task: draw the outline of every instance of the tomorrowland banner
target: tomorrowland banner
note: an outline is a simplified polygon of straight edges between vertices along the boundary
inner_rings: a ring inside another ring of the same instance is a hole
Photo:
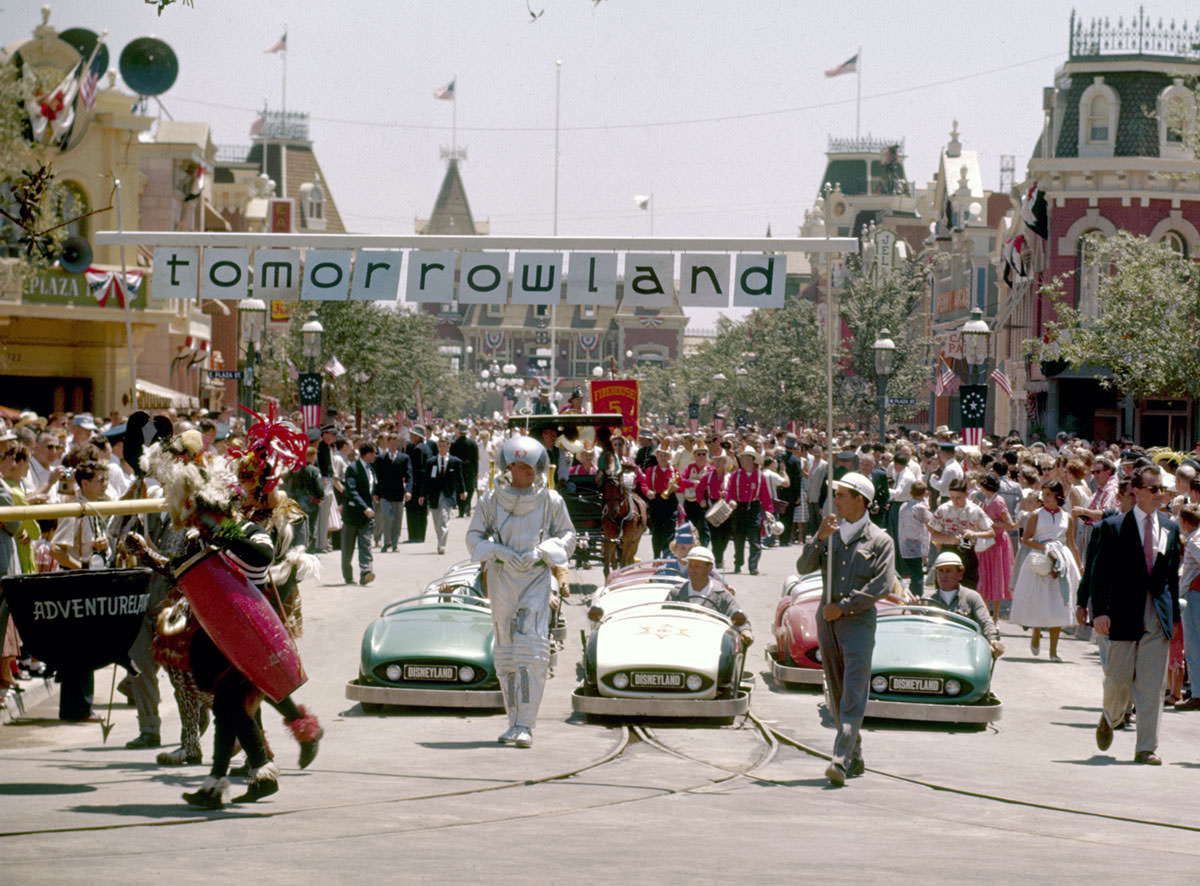
[[[591,405],[592,413],[618,413],[623,416],[622,433],[631,443],[637,439],[639,410],[639,392],[637,380],[592,380],[590,383]]]
[[[294,249],[199,246],[155,246],[152,298],[244,299],[251,295],[266,300],[335,301],[358,300],[477,304],[557,304],[616,305],[620,283],[625,306],[652,308],[670,306],[780,308],[784,303],[787,257],[783,253],[613,252],[438,251],[387,249]]]

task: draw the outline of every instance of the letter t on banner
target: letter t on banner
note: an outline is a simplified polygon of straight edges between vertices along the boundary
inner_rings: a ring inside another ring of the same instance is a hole
[[[771,255],[743,253],[738,254],[735,267],[733,294],[733,306],[756,308],[783,308],[786,274],[786,258],[782,255]]]

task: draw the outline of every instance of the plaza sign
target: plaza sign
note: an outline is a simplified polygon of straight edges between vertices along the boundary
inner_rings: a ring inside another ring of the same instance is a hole
[[[481,251],[354,249],[286,249],[208,246],[157,246],[154,251],[154,298],[243,299],[249,297],[311,301],[365,300],[476,304],[556,304],[565,298],[567,304],[616,305],[619,280],[624,279],[624,301],[628,306],[653,308],[670,305],[716,307],[774,308],[783,306],[787,263],[785,254],[748,253],[641,252],[553,251]]]

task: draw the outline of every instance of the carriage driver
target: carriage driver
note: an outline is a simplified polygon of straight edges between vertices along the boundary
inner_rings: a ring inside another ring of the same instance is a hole
[[[509,727],[498,739],[500,743],[526,748],[532,745],[532,733],[545,685],[550,657],[549,624],[552,587],[551,566],[565,564],[575,548],[576,535],[563,499],[556,491],[547,488],[545,473],[548,462],[547,450],[537,440],[519,435],[503,442],[496,459],[502,474],[493,490],[482,496],[466,536],[472,559],[484,565],[494,627],[494,661],[509,719]]]
[[[715,558],[711,550],[702,546],[694,546],[687,552],[686,559],[688,578],[668,594],[667,600],[674,602],[690,602],[716,610],[730,619],[738,629],[743,647],[748,647],[755,641],[748,618],[729,589],[712,581]]]

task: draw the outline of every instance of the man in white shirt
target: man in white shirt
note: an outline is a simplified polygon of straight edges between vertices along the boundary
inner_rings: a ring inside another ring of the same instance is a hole
[[[959,456],[961,448],[950,442],[939,443],[938,458],[941,466],[940,470],[931,477],[929,485],[939,494],[938,504],[942,504],[949,499],[949,487],[951,482],[964,477],[963,468],[959,460]]]

